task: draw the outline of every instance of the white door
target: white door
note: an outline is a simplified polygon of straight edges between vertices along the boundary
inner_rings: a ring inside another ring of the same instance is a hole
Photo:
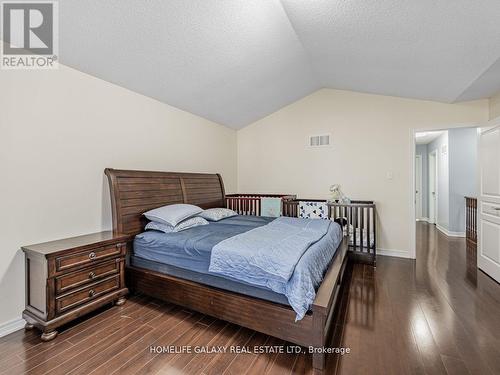
[[[478,267],[498,282],[500,282],[500,125],[493,128],[482,129],[479,142],[479,164],[480,192],[478,208]]]
[[[416,162],[415,191],[416,216],[418,220],[422,219],[422,160],[421,155],[417,155],[416,158]]]
[[[428,199],[429,203],[429,223],[436,223],[437,221],[437,169],[437,155],[436,151],[431,152],[428,157],[429,163],[428,169],[429,173],[428,177],[429,179],[429,187],[428,192],[429,190],[428,196],[429,195]]]

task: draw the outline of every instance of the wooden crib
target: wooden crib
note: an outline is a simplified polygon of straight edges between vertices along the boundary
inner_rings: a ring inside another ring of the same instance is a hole
[[[342,226],[344,231],[348,231],[350,235],[350,242],[349,247],[350,253],[350,257],[359,262],[368,263],[374,265],[376,264],[376,235],[377,231],[376,206],[373,201],[366,201],[356,200],[349,203],[332,203],[319,199],[298,199],[295,195],[285,194],[230,194],[226,196],[226,207],[231,209],[242,215],[251,215],[260,216],[261,210],[261,198],[265,197],[282,198],[282,215],[290,217],[299,217],[299,206],[300,202],[323,202],[327,204],[328,210],[328,217],[339,222]]]

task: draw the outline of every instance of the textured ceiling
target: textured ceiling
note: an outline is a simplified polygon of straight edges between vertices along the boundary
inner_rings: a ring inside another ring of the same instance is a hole
[[[65,0],[59,2],[60,24],[60,61],[66,65],[230,127],[241,128],[322,87],[449,102],[487,97],[500,90],[500,0],[373,0],[167,0],[134,1],[130,0]]]
[[[477,94],[469,96],[465,93],[474,82],[500,58],[500,0],[473,1],[469,0],[381,0],[374,1],[358,0],[323,0],[310,2],[301,0],[283,0],[284,6],[297,34],[308,52],[315,72],[320,81],[327,87],[447,102],[452,102],[462,96],[474,99],[490,94],[490,90],[482,87],[477,89]],[[496,89],[500,89],[498,78]]]

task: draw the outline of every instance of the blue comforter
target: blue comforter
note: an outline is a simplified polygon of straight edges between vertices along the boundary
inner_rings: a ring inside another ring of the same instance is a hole
[[[144,259],[175,266],[198,272],[207,273],[209,266],[212,248],[217,244],[226,239],[267,224],[276,218],[271,218],[251,216],[236,216],[224,219],[218,222],[210,222],[210,224],[196,227],[179,232],[167,233],[151,230],[147,231],[136,236],[134,240],[134,255]]]
[[[297,314],[296,320],[301,320],[315,299],[315,291],[323,278],[323,274],[334,255],[342,238],[342,232],[338,225],[328,220],[317,220],[282,217],[273,221],[269,224],[223,240],[213,247],[211,254],[209,271],[218,274],[258,286],[266,287],[287,297],[290,304]]]

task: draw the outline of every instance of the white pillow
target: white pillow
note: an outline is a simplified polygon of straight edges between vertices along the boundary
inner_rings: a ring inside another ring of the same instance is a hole
[[[182,221],[186,219],[196,215],[203,211],[200,207],[194,205],[188,204],[174,204],[160,207],[146,212],[144,214],[148,220],[170,225],[170,226],[174,227]]]
[[[202,211],[198,216],[210,221],[218,221],[224,218],[226,218],[238,215],[235,211],[225,208],[212,208]]]
[[[174,227],[170,226],[170,225],[157,222],[151,222],[146,225],[145,230],[154,230],[161,231],[165,233],[179,232],[188,229],[198,226],[204,225],[208,225],[209,223],[208,221],[200,217],[192,217],[183,221]]]

